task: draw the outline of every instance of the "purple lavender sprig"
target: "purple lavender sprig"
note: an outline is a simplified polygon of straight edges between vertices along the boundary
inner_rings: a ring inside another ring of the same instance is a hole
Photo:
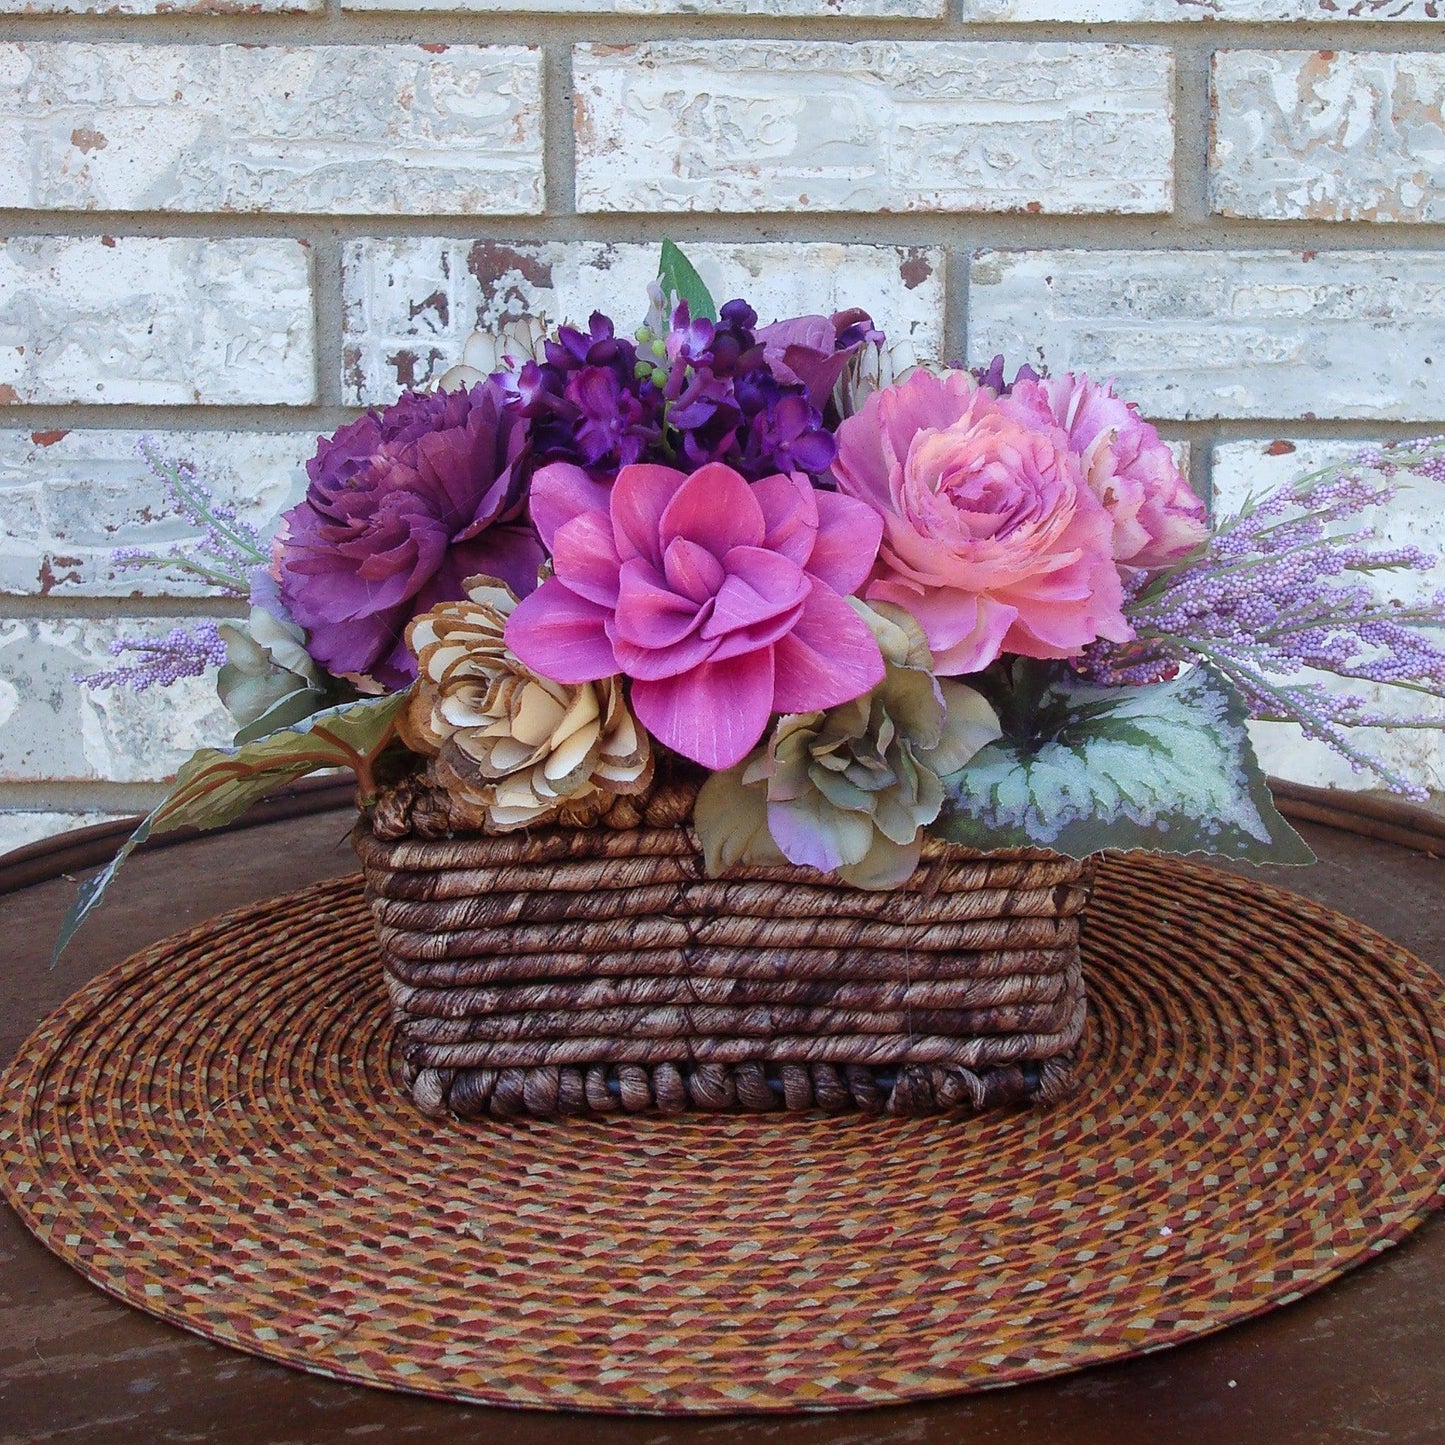
[[[168,686],[185,677],[200,676],[226,662],[226,647],[215,622],[202,621],[190,627],[174,627],[164,638],[122,637],[110,642],[109,651],[115,658],[134,653],[136,662],[76,677],[75,681],[92,688],[124,687],[140,693],[154,686]]]
[[[1360,748],[1346,730],[1362,727],[1445,728],[1445,711],[1433,718],[1382,711],[1359,692],[1341,693],[1298,678],[1301,673],[1324,673],[1445,700],[1445,646],[1426,632],[1445,628],[1445,590],[1411,603],[1386,600],[1368,580],[1376,572],[1437,569],[1443,560],[1414,547],[1383,547],[1372,528],[1345,525],[1366,510],[1389,502],[1398,491],[1392,479],[1405,473],[1445,482],[1445,436],[1366,449],[1344,463],[1321,469],[1261,500],[1250,498],[1236,515],[1216,523],[1214,536],[1194,554],[1159,574],[1135,577],[1124,609],[1138,636],[1129,645],[1095,644],[1083,661],[1084,670],[1104,684],[1134,685],[1157,680],[1199,660],[1211,663],[1239,689],[1255,719],[1291,722],[1400,794],[1423,799],[1425,791]]]
[[[173,507],[201,537],[160,554],[133,547],[114,549],[111,562],[119,569],[152,568],[198,577],[223,594],[237,599],[250,596],[251,574],[269,560],[264,541],[254,527],[240,519],[233,508],[217,503],[211,491],[198,481],[189,463],[164,457],[148,436],[138,442],[136,450],[161,482]],[[193,624],[190,629],[175,627],[165,637],[123,636],[112,641],[108,648],[113,657],[134,656],[133,662],[87,674],[77,674],[74,680],[91,688],[125,687],[138,693],[154,686],[167,686],[183,678],[201,675],[226,663],[226,646],[213,621]]]
[[[238,516],[233,507],[217,503],[211,491],[198,481],[190,464],[163,456],[150,437],[142,437],[136,449],[156,477],[164,484],[170,502],[187,524],[200,533],[199,539],[178,545],[160,554],[131,546],[112,551],[112,563],[119,569],[156,568],[197,577],[229,597],[244,598],[250,594],[250,573],[270,560],[266,545],[257,530]]]

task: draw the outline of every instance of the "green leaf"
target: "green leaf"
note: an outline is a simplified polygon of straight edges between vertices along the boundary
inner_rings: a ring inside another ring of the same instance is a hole
[[[314,772],[337,767],[353,768],[364,787],[369,784],[371,763],[394,736],[394,718],[409,696],[408,692],[353,701],[315,713],[291,726],[234,747],[200,749],[181,767],[168,794],[142,822],[104,871],[83,883],[62,924],[52,958],[52,966],[104,894],[127,857],[150,836],[187,826],[208,830],[232,822],[270,791]]]
[[[718,317],[717,307],[707,287],[691,263],[677,245],[670,240],[664,239],[661,250],[658,277],[665,295],[686,302],[692,317],[716,321]]]
[[[1132,849],[1181,854],[1202,853],[1261,862],[1312,863],[1312,852],[1276,810],[1249,741],[1245,701],[1215,669],[1202,664],[1173,681],[1137,688],[1097,688],[1056,667],[1038,697],[1036,717],[1048,720],[1044,736],[1007,735],[978,752],[965,767],[945,778],[945,809],[929,831],[946,840],[981,849],[1035,846],[1080,858],[1105,849]]]

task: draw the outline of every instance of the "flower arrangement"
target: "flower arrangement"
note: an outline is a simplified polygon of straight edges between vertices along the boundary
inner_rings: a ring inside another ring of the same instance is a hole
[[[1112,847],[1307,861],[1308,852],[1275,811],[1245,734],[1248,717],[1292,720],[1401,792],[1414,791],[1358,742],[1357,727],[1445,725],[1322,686],[1323,673],[1445,698],[1445,593],[1405,606],[1377,596],[1371,574],[1440,565],[1414,547],[1384,547],[1356,520],[1408,472],[1445,481],[1445,439],[1393,444],[1211,520],[1154,428],[1109,386],[1080,375],[908,366],[863,311],[760,322],[742,299],[718,307],[678,248],[666,243],[647,319],[629,336],[603,314],[549,331],[528,317],[474,341],[433,392],[410,392],[319,440],[306,492],[268,543],[217,506],[188,472],[152,458],[203,539],[188,555],[126,556],[129,565],[187,567],[250,605],[249,617],[137,644],[140,659],[87,680],[144,687],[219,666],[218,687],[240,726],[235,747],[201,750],[136,834],[227,822],[269,789],[321,768],[353,767],[366,805],[382,783],[411,775],[448,797],[451,825],[493,834],[545,826],[635,827],[658,777],[691,773],[700,781],[692,821],[709,871],[787,864],[816,869],[863,889],[895,888],[913,873],[928,835],[982,851],[1035,846],[1078,858]],[[120,860],[81,892],[61,945],[97,900]]]

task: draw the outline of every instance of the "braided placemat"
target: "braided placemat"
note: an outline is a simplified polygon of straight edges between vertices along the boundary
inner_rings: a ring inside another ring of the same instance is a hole
[[[1092,1013],[1078,1091],[1055,1107],[961,1120],[744,1116],[459,1123],[426,1119],[406,1103],[389,1071],[385,996],[357,883],[333,882],[228,915],[140,954],[78,994],[27,1041],[0,1093],[0,1160],[6,1196],[40,1240],[107,1292],[200,1335],[323,1375],[459,1400],[636,1413],[851,1408],[1001,1385],[1178,1343],[1299,1297],[1396,1241],[1441,1200],[1445,1153],[1440,1077],[1442,985],[1418,961],[1374,933],[1301,899],[1177,861],[1131,858],[1104,865],[1085,935]]]

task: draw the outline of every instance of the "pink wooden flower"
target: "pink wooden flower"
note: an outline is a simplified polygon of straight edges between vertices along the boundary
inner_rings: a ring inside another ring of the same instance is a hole
[[[884,519],[884,537],[875,572],[863,595],[904,607],[923,625],[939,674],[954,675],[980,671],[1004,652],[1039,658],[1074,657],[1099,636],[1123,642],[1133,635],[1122,613],[1122,583],[1112,556],[1113,530],[1109,516],[1087,485],[1061,429],[1008,412],[991,391],[978,388],[966,372],[938,376],[919,370],[902,383],[873,393],[859,413],[841,423],[833,472],[842,492],[872,505]]]
[[[1176,468],[1172,454],[1153,426],[1139,416],[1136,407],[1115,395],[1111,386],[1095,383],[1085,376],[1068,373],[1060,376],[1016,383],[1002,407],[1046,425],[1058,425],[1066,434],[1088,484],[1107,510],[1114,525],[1114,559],[1129,566],[1153,569],[1179,559],[1203,542],[1208,533],[1205,506]]]
[[[775,475],[751,484],[725,464],[712,463],[689,475],[663,466],[640,464],[622,468],[612,488],[600,487],[575,465],[556,463],[538,470],[532,481],[532,519],[552,556],[556,574],[516,608],[506,629],[506,643],[530,668],[561,683],[577,683],[622,673],[632,679],[631,700],[639,721],[662,743],[713,770],[732,767],[760,740],[774,712],[805,712],[831,707],[867,692],[884,678],[884,663],[872,634],[844,600],[869,576],[883,530],[876,512],[850,498],[816,491],[803,475]]]

